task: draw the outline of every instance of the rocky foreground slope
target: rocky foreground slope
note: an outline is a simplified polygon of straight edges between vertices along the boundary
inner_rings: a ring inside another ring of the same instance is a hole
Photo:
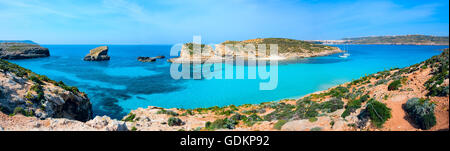
[[[296,58],[302,58],[328,55],[343,52],[339,48],[335,47],[311,43],[309,42],[298,40],[282,38],[260,38],[241,41],[228,41],[215,45],[215,49],[209,45],[204,45],[204,44],[197,46],[201,49],[195,49],[196,46],[192,43],[183,44],[179,57],[168,60],[170,62],[180,63],[183,62],[191,62],[194,60],[204,62],[206,61],[211,62],[221,62],[228,59],[243,58],[241,59],[271,60],[275,59],[280,60]],[[278,49],[278,54],[270,54],[270,44],[276,44]],[[261,51],[265,46],[265,53]]]
[[[3,59],[24,59],[31,58],[46,57],[50,56],[50,54],[48,48],[45,48],[33,43],[29,43],[9,42],[0,42],[0,58]]]
[[[58,82],[51,80],[45,76],[36,74],[29,70],[4,60],[0,59],[0,130],[127,130],[126,125],[122,122],[110,119],[109,117],[97,117],[92,120],[92,106],[86,94],[80,91],[75,87],[67,86],[62,82]]]

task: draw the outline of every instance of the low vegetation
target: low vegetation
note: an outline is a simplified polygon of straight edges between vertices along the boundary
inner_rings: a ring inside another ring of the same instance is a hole
[[[126,119],[123,119],[123,121],[128,122],[133,122],[135,120],[136,114],[130,113],[124,118]]]
[[[377,128],[381,128],[384,123],[390,118],[391,118],[391,109],[389,108],[384,104],[380,102],[373,99],[369,100],[366,106],[367,106],[365,110],[369,113],[369,117],[373,125],[377,127]]]
[[[444,80],[449,79],[449,59],[448,61],[449,53],[449,48],[445,49],[441,55],[435,56],[429,59],[424,62],[424,65],[429,67],[432,68],[432,72],[433,76],[425,83],[425,86],[429,92],[428,92],[427,96],[449,96],[449,85],[444,86]]]
[[[414,122],[417,125],[422,129],[426,130],[429,129],[435,125],[436,125],[436,118],[434,114],[434,110],[435,106],[429,99],[417,98],[412,98],[407,101],[407,102],[404,107],[405,111],[409,114],[408,115]]]
[[[14,110],[12,114],[9,115],[12,116],[19,114],[26,116],[34,116],[34,112],[33,111],[29,109],[25,109],[21,107],[18,107],[14,108]]]
[[[391,91],[398,90],[401,86],[401,80],[396,80],[392,82],[388,85],[388,90]]]
[[[169,121],[167,122],[169,126],[179,126],[183,125],[183,121],[180,119],[175,117],[171,117],[167,120]]]
[[[281,130],[282,126],[286,123],[287,123],[287,120],[278,120],[276,124],[275,122],[274,129]]]
[[[238,124],[238,121],[234,119],[229,118],[225,118],[223,119],[218,119],[212,122],[209,122],[209,121],[205,123],[205,129],[209,130],[224,129],[234,129],[237,124]]]
[[[165,114],[173,116],[178,116],[179,114],[171,110],[168,110],[162,109],[158,111],[157,110],[157,114]]]

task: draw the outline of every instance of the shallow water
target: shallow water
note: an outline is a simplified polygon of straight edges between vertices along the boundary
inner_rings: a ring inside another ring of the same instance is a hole
[[[106,115],[119,119],[130,111],[139,107],[156,106],[170,108],[174,107],[181,108],[190,108],[259,103],[287,98],[296,98],[316,91],[323,90],[336,85],[351,81],[365,75],[396,67],[400,68],[418,63],[440,53],[439,49],[445,48],[449,46],[419,46],[397,45],[336,45],[352,54],[349,58],[339,58],[337,54],[328,56],[297,60],[279,63],[278,70],[278,85],[276,89],[263,91],[258,89],[260,83],[268,80],[256,79],[247,79],[175,80],[171,78],[169,71],[171,64],[164,59],[151,63],[142,63],[137,61],[137,56],[155,56],[162,55],[169,56],[171,45],[109,45],[110,61],[98,62],[87,62],[82,60],[89,50],[99,45],[42,45],[50,49],[51,57],[22,60],[9,60],[42,75],[43,74],[57,81],[61,80],[69,85],[77,86],[80,90],[86,92],[91,100],[95,115]],[[257,68],[253,66],[228,65],[236,68]]]

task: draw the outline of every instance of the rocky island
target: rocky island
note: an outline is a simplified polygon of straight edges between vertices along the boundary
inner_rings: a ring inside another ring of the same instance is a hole
[[[50,56],[49,49],[47,48],[42,47],[37,44],[33,42],[27,42],[27,43],[20,41],[2,41],[4,42],[0,42],[0,58],[3,59],[24,59],[33,58],[46,57]]]
[[[108,56],[108,47],[106,46],[102,46],[95,48],[89,51],[91,52],[85,56],[83,60],[88,61],[103,61],[110,60],[110,56]]]
[[[226,41],[220,44],[215,45],[215,49],[208,45],[200,44],[200,52],[194,52],[194,43],[187,43],[183,45],[181,49],[180,56],[176,58],[169,59],[168,61],[177,63],[195,60],[198,60],[202,62],[209,61],[216,62],[220,62],[224,60],[237,58],[238,57],[245,59],[268,60],[284,60],[289,59],[322,56],[343,52],[338,47],[329,46],[298,40],[282,38],[257,38],[259,39],[254,39],[242,41]],[[270,49],[270,44],[278,44],[278,54],[269,55]],[[266,54],[258,54],[257,50],[259,45],[266,45]],[[247,45],[252,45],[255,49],[250,50],[249,48],[245,47]],[[244,47],[238,47],[239,45]]]

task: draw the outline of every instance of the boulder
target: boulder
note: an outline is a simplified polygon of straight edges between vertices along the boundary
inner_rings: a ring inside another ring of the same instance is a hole
[[[121,121],[114,120],[107,116],[101,116],[103,117],[97,116],[95,118],[91,120],[86,122],[85,124],[91,127],[95,128],[99,130],[108,131],[128,131],[128,129],[125,122]]]
[[[110,56],[107,55],[108,51],[108,47],[106,46],[102,46],[95,48],[89,51],[91,52],[85,56],[84,59],[86,61],[101,61],[110,60]]]

